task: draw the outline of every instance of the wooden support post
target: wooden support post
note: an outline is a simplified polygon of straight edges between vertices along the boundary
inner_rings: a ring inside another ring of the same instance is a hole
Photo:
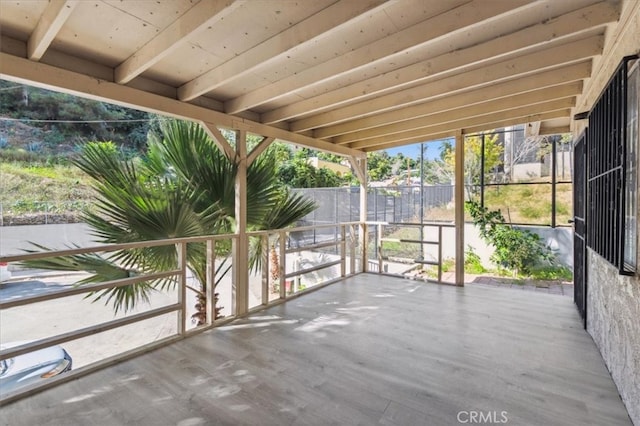
[[[343,279],[346,275],[346,225],[340,225],[340,250],[341,262],[340,266],[341,276]]]
[[[368,267],[367,242],[368,238],[367,228],[365,223],[367,220],[367,161],[366,157],[349,157],[356,176],[360,183],[360,210],[359,220],[362,224],[362,231],[360,235],[360,244],[362,248],[362,271],[367,273]]]
[[[464,192],[465,188],[464,175],[464,136],[461,130],[457,130],[455,136],[455,233],[456,239],[455,258],[455,284],[458,286],[464,286]]]
[[[180,271],[180,275],[178,281],[179,285],[178,292],[178,302],[181,306],[179,315],[178,316],[178,335],[184,335],[186,331],[186,319],[187,315],[186,302],[187,278],[186,276],[187,270],[187,252],[186,254],[187,247],[186,243],[176,243],[177,257],[177,266]]]
[[[438,283],[442,283],[442,268],[443,254],[442,256],[443,248],[443,228],[440,224],[438,227]]]
[[[382,241],[383,229],[383,225],[379,223],[376,226],[376,248],[378,264],[378,273],[383,273],[383,262]],[[368,264],[368,259],[367,262]]]
[[[279,273],[279,283],[280,299],[286,299],[286,277],[285,279],[286,271],[286,231],[280,231],[279,234]]]
[[[214,123],[212,123],[201,121],[201,125],[221,151],[225,154],[230,161],[236,161],[237,152],[225,138],[221,131],[217,127]]]
[[[207,318],[207,324],[211,324],[215,319],[215,315],[216,305],[214,300],[215,298],[215,277],[216,273],[215,264],[215,247],[216,243],[215,240],[207,240],[206,245],[206,251],[207,255],[206,262],[206,306],[205,311]]]
[[[355,257],[356,253],[355,249],[356,243],[355,237],[356,237],[355,231],[355,227],[353,225],[349,225],[349,231],[350,239],[349,243],[350,251],[350,271],[349,275],[354,275],[356,272],[356,266]]]
[[[232,290],[235,315],[240,316],[246,314],[248,310],[248,291],[249,273],[248,256],[249,250],[248,237],[246,233],[247,223],[247,164],[246,131],[242,130],[236,130],[236,150],[237,172],[235,183],[235,214],[237,239],[235,241],[233,265],[233,271],[234,281]]]
[[[269,269],[269,235],[263,235],[261,236],[262,262],[262,304],[266,306],[269,302],[269,282],[270,278]]]

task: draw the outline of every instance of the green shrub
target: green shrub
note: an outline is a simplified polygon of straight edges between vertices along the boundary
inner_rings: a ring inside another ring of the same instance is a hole
[[[573,281],[573,271],[569,268],[565,266],[561,265],[549,265],[545,266],[536,267],[531,270],[531,277],[538,280],[554,280]]]
[[[475,252],[471,246],[469,246],[465,252],[465,272],[472,274],[481,274],[487,271],[482,264],[479,256]]]
[[[487,243],[496,248],[491,260],[499,266],[511,270],[516,274],[520,273],[527,274],[536,266],[553,264],[553,254],[549,248],[543,245],[538,235],[526,230],[513,228],[505,223],[505,219],[499,210],[495,211],[490,211],[476,202],[471,201],[464,204],[473,219],[474,223],[479,229],[480,235]]]
[[[455,266],[455,260],[451,258],[447,258],[442,261],[442,272],[445,273],[454,270]]]

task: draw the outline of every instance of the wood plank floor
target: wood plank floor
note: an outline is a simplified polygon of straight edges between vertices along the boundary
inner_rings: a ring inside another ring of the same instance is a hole
[[[441,286],[375,275],[362,274],[235,322],[0,408],[1,423],[8,425],[301,425],[454,425],[469,422],[474,412],[493,422],[514,425],[631,425],[630,420],[594,343],[583,329],[571,299],[561,296],[498,288]]]

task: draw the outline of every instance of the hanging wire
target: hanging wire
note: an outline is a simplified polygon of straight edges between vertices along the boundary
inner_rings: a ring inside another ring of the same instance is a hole
[[[152,119],[131,119],[109,120],[67,120],[45,119],[24,119],[16,118],[0,117],[0,121],[26,122],[45,123],[64,123],[71,124],[94,123],[115,123],[138,122],[149,122],[154,120]],[[162,117],[160,120],[164,120]]]

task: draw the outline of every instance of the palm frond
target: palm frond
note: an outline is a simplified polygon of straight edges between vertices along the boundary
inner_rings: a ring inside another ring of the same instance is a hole
[[[106,258],[94,253],[53,257],[20,262],[21,266],[32,268],[62,271],[69,271],[86,272],[92,274],[87,277],[78,281],[73,285],[78,286],[118,280],[131,277],[140,273],[140,271],[123,267],[114,262],[112,258]],[[149,302],[149,295],[156,287],[168,280],[162,279],[90,292],[84,298],[93,298],[94,302],[106,297],[105,305],[111,302],[116,313],[121,310],[128,311],[141,301]],[[30,243],[40,250],[26,249],[25,252],[32,253],[51,250],[44,246],[34,243]],[[80,248],[77,245],[69,248]]]
[[[98,243],[121,243],[197,236],[231,232],[235,221],[235,182],[238,168],[234,159],[227,158],[201,126],[194,123],[168,120],[162,123],[162,137],[150,137],[147,156],[140,161],[123,161],[111,144],[89,143],[75,164],[95,180],[93,185],[98,194],[94,210],[83,215]],[[266,151],[247,168],[247,224],[250,229],[277,229],[292,225],[316,207],[313,202],[299,195],[293,195],[286,191],[278,181],[272,151]],[[107,277],[126,276],[133,271],[144,273],[175,269],[177,262],[177,251],[174,245],[116,251],[107,258],[91,255],[50,260],[39,265],[49,269],[94,271],[86,282],[104,281]],[[167,279],[97,292],[91,296],[113,304],[115,310],[129,310],[139,301],[148,300],[149,292],[155,288],[163,289],[175,285],[175,280]],[[188,243],[187,248],[187,265],[200,283],[202,294],[206,294],[206,243]],[[216,275],[215,286],[227,274],[231,267],[226,256]],[[260,247],[251,247],[252,268],[261,260]]]
[[[317,203],[301,194],[296,194],[286,190],[282,194],[278,202],[263,219],[260,225],[262,229],[281,229],[290,226],[303,218],[317,208]]]

